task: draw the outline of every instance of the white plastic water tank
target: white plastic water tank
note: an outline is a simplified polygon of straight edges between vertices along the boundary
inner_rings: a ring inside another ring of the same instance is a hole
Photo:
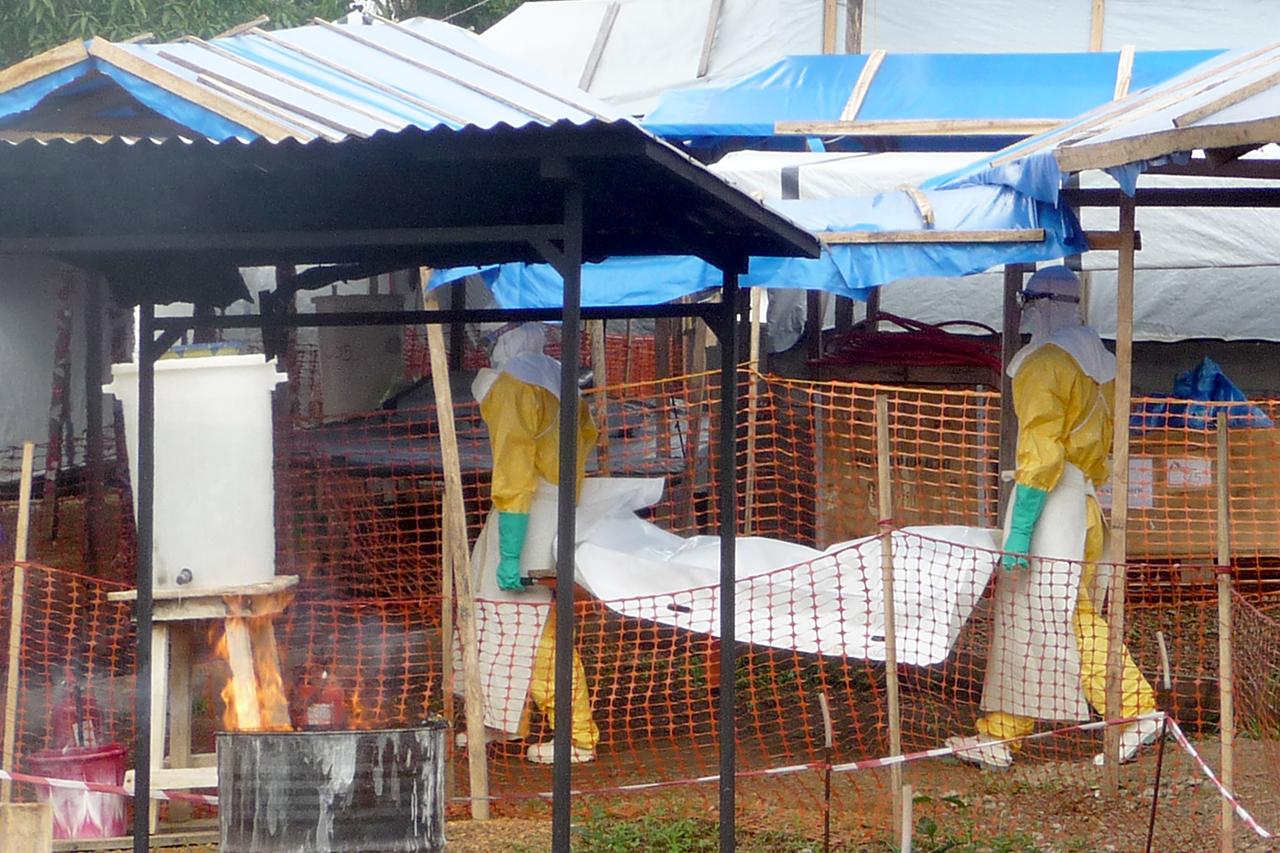
[[[275,547],[271,389],[288,378],[260,354],[160,359],[155,368],[155,429],[153,581],[157,589],[177,587],[184,569],[190,569],[190,580],[180,585],[185,589],[237,586],[271,580],[275,570]],[[103,389],[122,401],[135,506],[137,510],[138,364],[113,364],[112,383]]]
[[[393,383],[403,376],[402,343],[402,326],[343,326],[319,328],[320,362],[323,403],[323,414],[326,418],[371,411],[377,408]],[[347,294],[314,297],[313,303],[318,313],[381,311],[400,311],[404,309],[405,296],[396,294]]]

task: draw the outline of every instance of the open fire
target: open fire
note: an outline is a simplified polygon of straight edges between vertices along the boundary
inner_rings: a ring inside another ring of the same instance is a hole
[[[279,666],[279,659],[269,617],[230,617],[213,627],[211,641],[215,655],[227,663],[230,673],[221,694],[224,704],[223,724],[227,731],[264,731],[283,732],[292,731],[288,703]]]

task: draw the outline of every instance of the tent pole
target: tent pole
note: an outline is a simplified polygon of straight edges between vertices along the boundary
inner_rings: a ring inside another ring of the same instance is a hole
[[[735,849],[736,821],[735,686],[736,649],[735,602],[737,514],[737,459],[736,452],[738,397],[737,375],[738,341],[738,271],[734,270],[724,272],[720,324],[720,382],[721,390],[718,457],[719,467],[720,577],[720,676],[718,718],[720,760],[719,812],[720,853],[732,853]]]
[[[154,497],[155,429],[155,360],[154,305],[145,302],[139,306],[139,359],[137,477],[136,487],[137,513],[136,601],[135,610],[137,637],[135,688],[135,732],[134,766],[135,770],[133,844],[134,853],[148,853],[150,846],[151,737],[151,688],[153,593],[152,584]]]
[[[552,848],[557,853],[570,853],[570,835],[571,757],[573,716],[572,695],[576,516],[575,512],[578,459],[577,439],[579,430],[578,383],[581,342],[581,274],[583,243],[583,191],[581,183],[570,179],[565,186],[564,212],[565,232],[561,274],[564,282],[562,313],[560,399],[558,527],[555,610],[556,622],[555,640],[554,757]]]
[[[1232,654],[1232,588],[1233,582],[1230,532],[1229,408],[1221,407],[1217,414],[1217,459],[1215,475],[1217,513],[1216,538],[1217,543],[1216,578],[1218,602],[1220,736],[1220,760],[1221,780],[1226,789],[1234,791],[1234,736],[1235,732],[1233,659]],[[1234,807],[1225,797],[1221,799],[1220,851],[1230,853],[1233,849]]]
[[[1114,566],[1109,593],[1105,720],[1122,719],[1122,680],[1124,655],[1128,496],[1129,478],[1129,424],[1131,407],[1132,335],[1134,296],[1134,251],[1135,207],[1133,197],[1127,197],[1119,206],[1120,245],[1118,255],[1115,404],[1114,411],[1112,493],[1110,549],[1106,559]],[[1117,796],[1119,788],[1119,727],[1109,726],[1104,729],[1105,789],[1109,796]]]

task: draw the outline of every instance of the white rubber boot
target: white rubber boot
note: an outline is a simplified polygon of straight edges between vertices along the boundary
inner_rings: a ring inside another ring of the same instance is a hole
[[[534,763],[545,764],[554,764],[554,745],[552,741],[530,745],[526,753],[527,760]],[[592,762],[595,757],[595,751],[572,746],[570,753],[570,762],[574,764]]]
[[[1145,719],[1128,725],[1121,731],[1120,740],[1120,763],[1128,763],[1134,760],[1141,746],[1154,743],[1162,730],[1162,719]],[[1105,764],[1105,753],[1098,753],[1094,758],[1094,764],[1100,767]]]
[[[954,750],[955,757],[966,762],[993,769],[1004,769],[1010,767],[1013,762],[1012,752],[1007,744],[990,741],[979,735],[955,736],[947,738],[945,745]]]
[[[486,726],[485,731],[486,743],[498,743],[511,741],[520,739],[518,735],[513,734]],[[455,744],[458,749],[467,749],[469,739],[465,730],[457,733],[455,737]]]

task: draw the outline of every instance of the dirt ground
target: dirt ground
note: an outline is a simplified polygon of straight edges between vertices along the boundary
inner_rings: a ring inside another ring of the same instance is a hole
[[[1003,772],[983,771],[950,759],[915,762],[907,767],[904,780],[915,787],[916,850],[1017,851],[1126,853],[1144,850],[1159,751],[1151,746],[1133,763],[1121,769],[1122,796],[1115,801],[1102,795],[1102,772],[1088,763],[1026,763]],[[1200,769],[1171,738],[1165,745],[1152,849],[1161,853],[1197,853],[1217,847],[1221,798]],[[862,802],[859,812],[832,813],[833,849],[848,851],[888,851],[886,775],[879,771],[847,774],[834,783],[845,787],[837,803]],[[798,797],[795,785],[759,785],[748,781],[741,785],[739,825],[763,826],[813,838],[816,852],[821,846],[820,777],[804,783],[817,789]],[[505,817],[482,823],[462,819],[448,822],[449,851],[547,850],[550,842],[550,818],[546,812],[535,817]],[[1237,786],[1246,807],[1265,828],[1280,831],[1280,769],[1257,741],[1244,740],[1237,743]],[[1234,841],[1237,852],[1280,851],[1280,840],[1264,840],[1237,820]],[[1208,739],[1194,743],[1211,766],[1216,766],[1217,742]],[[713,821],[716,811],[706,802],[709,791],[703,791],[695,811]],[[642,805],[625,801],[600,805],[610,811],[616,805],[633,814]],[[671,795],[672,799],[690,801],[688,789]],[[671,803],[651,800],[653,809],[665,810]]]

